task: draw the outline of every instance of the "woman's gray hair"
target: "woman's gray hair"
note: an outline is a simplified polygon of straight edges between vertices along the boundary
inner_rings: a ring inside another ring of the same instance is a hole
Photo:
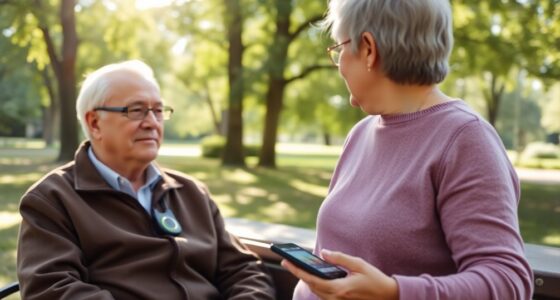
[[[453,45],[452,24],[452,13],[448,0],[330,0],[327,16],[320,25],[326,30],[329,30],[334,40],[340,42],[350,37],[352,50],[355,54],[359,47],[362,33],[369,32],[373,35],[380,60],[382,70],[387,77],[398,84],[410,84],[429,85],[438,83],[444,80],[448,72],[448,59]]]
[[[91,138],[85,118],[86,113],[103,104],[106,100],[107,94],[111,87],[111,79],[109,75],[119,72],[128,72],[136,75],[154,84],[159,90],[159,86],[154,76],[153,71],[148,65],[138,60],[131,60],[104,66],[87,75],[82,85],[76,104],[77,117],[80,122],[83,131],[86,137],[89,139]]]

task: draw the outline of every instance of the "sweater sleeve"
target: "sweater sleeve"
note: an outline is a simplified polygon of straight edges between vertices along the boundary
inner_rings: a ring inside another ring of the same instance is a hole
[[[400,300],[444,299],[531,299],[532,291],[532,271],[524,256],[524,245],[519,232],[517,209],[519,194],[519,184],[516,174],[507,157],[498,136],[490,126],[479,119],[466,124],[456,133],[444,153],[436,183],[437,194],[436,199],[437,212],[445,238],[457,268],[457,274],[437,277],[426,274],[419,276],[394,276],[399,284]]]
[[[272,280],[266,272],[265,268],[261,261],[234,236],[227,231],[222,217],[217,207],[213,201],[210,202],[214,217],[214,222],[216,227],[218,240],[218,263],[216,281],[218,287],[225,299],[237,300],[246,299],[262,300],[271,299],[275,299],[275,292],[273,287]]]
[[[17,261],[17,268],[18,278],[21,288],[22,299],[114,299],[109,292],[98,287],[87,283],[87,270],[82,261],[82,253],[78,245],[79,242],[73,233],[71,224],[65,213],[63,208],[50,199],[31,191],[22,198],[20,209],[22,217],[18,244]]]

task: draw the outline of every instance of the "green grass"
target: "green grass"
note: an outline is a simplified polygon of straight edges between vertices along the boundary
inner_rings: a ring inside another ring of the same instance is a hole
[[[249,168],[221,167],[218,160],[179,156],[161,156],[158,160],[161,165],[179,170],[198,178],[208,185],[210,190],[224,215],[268,222],[285,224],[314,229],[317,211],[327,192],[328,183],[341,147],[303,146],[297,145],[278,145],[278,169],[255,168],[256,158],[248,158]],[[19,199],[28,187],[48,171],[56,166],[52,161],[58,153],[51,149],[40,149],[40,143],[20,141],[0,148],[0,286],[15,280],[15,255],[18,225],[20,220],[17,208]],[[560,186],[531,184],[522,183],[522,199],[519,208],[520,225],[523,237],[526,242],[560,247]],[[172,145],[175,154],[186,153],[196,153],[196,145]]]
[[[522,183],[521,200],[518,211],[520,222],[521,233],[525,241],[529,243],[542,244],[560,247],[560,185],[543,185],[526,183]]]

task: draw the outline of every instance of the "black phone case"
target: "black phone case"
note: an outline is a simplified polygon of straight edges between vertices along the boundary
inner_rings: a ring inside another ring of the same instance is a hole
[[[333,279],[345,277],[347,273],[341,269],[340,272],[324,273],[309,265],[295,258],[281,248],[274,244],[273,243],[270,247],[271,250],[284,258],[285,258],[307,272],[324,279]],[[303,248],[295,244],[288,244],[292,247],[297,247],[304,251],[305,251],[316,257],[322,261],[324,260]],[[325,262],[326,264],[330,263]]]

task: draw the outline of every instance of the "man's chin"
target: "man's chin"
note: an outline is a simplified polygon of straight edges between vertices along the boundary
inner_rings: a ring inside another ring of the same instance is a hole
[[[153,146],[145,147],[141,147],[139,150],[139,146],[138,148],[132,151],[136,151],[136,156],[140,158],[145,161],[151,161],[156,159],[159,151],[159,145],[155,144]]]
[[[157,152],[156,154],[150,153],[142,153],[142,154],[137,156],[139,161],[142,161],[146,163],[147,164],[151,163],[153,161],[157,158]]]

